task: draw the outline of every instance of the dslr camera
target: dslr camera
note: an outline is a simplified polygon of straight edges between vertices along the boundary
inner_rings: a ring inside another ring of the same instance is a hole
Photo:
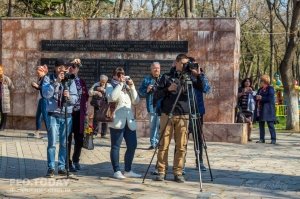
[[[75,75],[74,74],[66,73],[65,72],[63,81],[66,81],[75,79]]]
[[[199,64],[198,63],[194,63],[189,61],[190,62],[185,63],[183,66],[183,71],[186,73],[190,73],[192,69],[193,70],[198,70],[199,66]]]

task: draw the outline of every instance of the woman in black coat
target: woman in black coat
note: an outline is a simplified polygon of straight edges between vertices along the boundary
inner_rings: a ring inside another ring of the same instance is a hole
[[[248,125],[248,141],[252,141],[251,137],[252,123],[253,119],[253,115],[255,108],[255,101],[254,97],[255,93],[253,90],[252,85],[252,81],[250,78],[246,78],[242,81],[241,86],[238,91],[238,101],[239,107],[240,107],[242,112],[246,118],[246,121],[245,121]]]
[[[261,86],[257,93],[256,98],[257,103],[256,107],[256,111],[255,113],[256,119],[259,123],[260,139],[257,143],[265,143],[265,123],[266,121],[271,135],[271,144],[276,144],[276,133],[274,125],[276,120],[275,109],[275,92],[274,88],[270,85],[270,77],[267,75],[263,75],[260,79],[260,84]]]

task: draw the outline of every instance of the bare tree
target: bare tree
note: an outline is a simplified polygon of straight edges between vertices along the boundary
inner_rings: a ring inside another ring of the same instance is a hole
[[[290,26],[289,31],[289,39],[287,47],[285,52],[284,57],[280,64],[280,71],[284,88],[284,92],[286,97],[287,109],[287,119],[286,128],[290,130],[294,130],[299,131],[299,120],[298,97],[298,93],[294,88],[293,81],[292,62],[294,58],[297,49],[297,45],[299,45],[300,33],[299,27],[300,19],[300,0],[293,0],[293,7]]]
[[[190,5],[190,0],[183,0],[184,2],[184,10],[185,16],[186,18],[190,18],[192,15],[191,16]]]
[[[123,17],[123,13],[124,9],[125,0],[120,0],[119,5],[118,11],[117,14],[118,19],[119,18]]]
[[[195,0],[190,0],[190,9],[191,17],[195,17],[196,15],[195,11],[196,5],[196,4]]]
[[[270,50],[270,55],[269,70],[269,74],[272,80],[273,76],[274,58],[274,34],[273,36],[274,31],[273,30],[274,26],[273,22],[274,16],[274,11],[275,3],[271,2],[271,0],[266,0],[267,2],[268,7],[269,11],[269,30]]]
[[[151,18],[154,18],[156,14],[157,10],[159,7],[162,1],[163,0],[158,0],[156,3],[155,0],[151,0],[152,6],[153,7],[152,11]]]
[[[14,0],[9,0],[8,3],[8,10],[7,15],[8,17],[12,17],[13,16],[13,12]]]

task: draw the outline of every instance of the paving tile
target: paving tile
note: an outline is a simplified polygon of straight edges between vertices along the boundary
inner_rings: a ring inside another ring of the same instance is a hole
[[[166,181],[162,182],[153,181],[154,176],[150,175],[156,161],[156,155],[143,184],[141,179],[133,179],[117,180],[112,178],[113,173],[110,161],[110,139],[95,138],[95,149],[91,151],[83,149],[81,157],[82,170],[74,174],[80,180],[62,180],[56,174],[55,179],[48,179],[44,177],[47,170],[46,154],[47,140],[31,138],[27,136],[28,131],[8,130],[0,133],[0,194],[1,198],[86,198],[125,198],[132,199],[165,198],[169,199],[186,198],[241,198],[245,199],[260,198],[300,198],[300,143],[300,134],[278,133],[278,146],[250,143],[246,145],[211,142],[207,143],[210,162],[214,181],[211,182],[209,172],[202,172],[203,188],[200,193],[199,174],[195,167],[195,160],[192,140],[189,144],[186,165],[186,183],[180,184],[173,181],[172,166],[173,162],[174,142],[172,141],[169,152],[169,171]],[[144,175],[154,151],[147,150],[149,138],[138,138],[138,144],[133,165],[133,170]],[[120,152],[121,169],[124,167],[123,157],[126,149],[124,142]],[[252,134],[255,140],[259,137],[257,131]],[[58,154],[58,144],[56,152]]]

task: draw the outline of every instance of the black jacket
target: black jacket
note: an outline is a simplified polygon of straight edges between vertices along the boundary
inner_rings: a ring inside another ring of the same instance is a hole
[[[161,108],[160,112],[168,115],[170,113],[175,101],[181,86],[184,86],[184,81],[181,80],[181,73],[176,71],[176,67],[173,67],[170,71],[169,73],[165,73],[161,78],[158,84],[157,88],[155,88],[154,97],[154,101],[162,100],[161,103]],[[182,93],[176,105],[174,110],[173,115],[188,115],[189,111],[188,94],[185,88],[184,88]],[[201,89],[202,87],[202,83],[201,81],[200,76],[196,78],[190,78],[192,79],[192,83],[194,88]],[[174,82],[174,83],[178,84],[177,91],[173,92],[168,91],[168,87]]]

